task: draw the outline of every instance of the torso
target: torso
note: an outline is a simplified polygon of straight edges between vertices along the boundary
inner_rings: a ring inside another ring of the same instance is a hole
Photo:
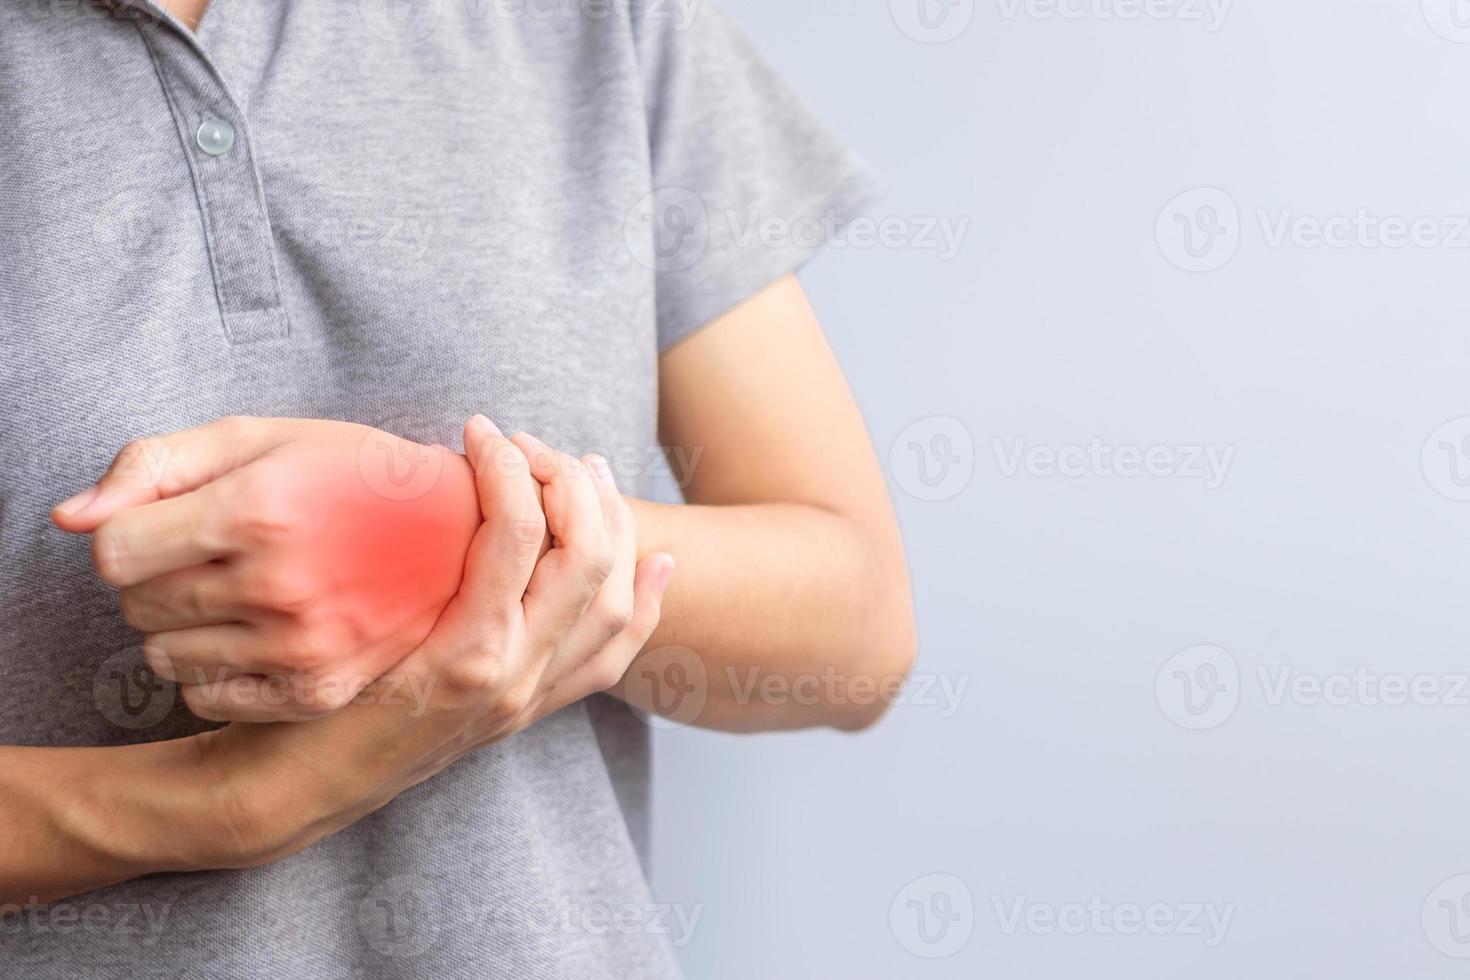
[[[646,453],[655,444],[656,354],[652,273],[625,246],[625,216],[650,183],[645,118],[631,43],[614,19],[477,19],[451,3],[423,42],[384,39],[355,3],[270,4],[215,0],[197,35],[226,88],[187,38],[66,4],[0,4],[0,274],[0,650],[0,743],[31,745],[112,744],[173,737],[202,727],[140,665],[136,638],[91,570],[86,544],[48,526],[46,508],[95,477],[126,440],[235,413],[350,419],[452,447],[466,416],[477,411],[573,452]],[[624,707],[601,701],[569,708],[509,742],[469,757],[350,830],[270,868],[185,877],[155,876],[87,896],[77,904],[160,909],[171,918],[146,955],[182,975],[445,976],[538,974],[672,977],[676,968],[661,936],[613,934],[569,940],[555,931],[558,903],[648,903],[638,855],[646,777],[646,729]],[[126,933],[0,928],[0,961],[22,976],[78,976],[137,963],[140,937]],[[236,119],[236,146],[220,157],[200,153],[193,131],[208,110]],[[619,473],[628,490],[638,491],[637,473]],[[205,4],[170,2],[184,16]]]

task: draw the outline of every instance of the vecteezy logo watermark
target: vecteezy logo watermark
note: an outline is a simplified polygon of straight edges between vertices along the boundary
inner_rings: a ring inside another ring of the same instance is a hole
[[[672,645],[655,649],[640,656],[622,681],[625,698],[639,710],[652,728],[681,728],[695,723],[705,709],[709,694],[708,671],[701,657],[693,650],[687,647]]]
[[[100,713],[109,721],[120,728],[135,731],[151,728],[159,723],[169,714],[176,700],[177,690],[175,685],[158,677],[147,664],[141,647],[129,647],[108,658],[96,671],[93,681],[93,700]]]
[[[935,254],[940,261],[950,261],[959,254],[971,224],[969,217],[929,214],[871,216],[851,215],[836,208],[799,214],[767,213],[758,208],[713,208],[694,191],[670,186],[645,195],[625,216],[626,247],[638,262],[658,272],[676,272],[691,268],[704,257],[713,236],[739,250],[784,251],[794,249],[810,251],[818,248],[915,250]]]
[[[94,901],[57,901],[42,905],[38,896],[32,896],[26,905],[0,903],[0,936],[26,934],[39,938],[44,936],[105,935],[123,938],[130,944],[148,946],[154,945],[168,927],[173,913],[173,905],[145,903],[114,903]]]
[[[1146,476],[1159,479],[1198,480],[1206,490],[1218,489],[1224,483],[1235,454],[1235,447],[1188,444],[1175,446],[1159,445],[1144,447],[1132,445],[1113,446],[1094,436],[1086,445],[1075,444],[1057,447],[1029,444],[1025,438],[1014,439],[1008,444],[1000,438],[992,438],[992,448],[1002,476],[1009,479],[1024,473],[1036,478],[1059,476],[1067,478],[1115,478],[1132,479]]]
[[[358,0],[359,15],[370,32],[383,40],[394,43],[412,43],[423,40],[433,32],[442,17],[444,0]]]
[[[895,439],[889,450],[889,467],[895,481],[904,490],[917,499],[931,502],[952,499],[964,491],[972,479],[975,462],[975,448],[970,432],[963,422],[950,416],[931,416],[919,420],[906,427]]]
[[[1289,703],[1302,707],[1381,707],[1419,706],[1470,707],[1470,673],[1381,673],[1361,665],[1350,672],[1333,672],[1322,674],[1298,671],[1290,666],[1260,665],[1256,671],[1267,705],[1274,707]]]
[[[96,206],[91,222],[93,244],[104,262],[110,262],[124,269],[133,268],[135,259],[144,255],[155,259],[170,254],[170,238],[179,234],[179,223],[169,218],[195,205],[192,192],[175,187],[163,187],[139,184],[116,192]]]
[[[694,191],[678,187],[657,189],[643,198],[629,211],[625,221],[625,242],[631,254],[646,267],[659,272],[677,272],[690,268],[703,257],[709,241],[709,216],[703,201]]]
[[[1424,19],[1435,33],[1446,40],[1463,44],[1470,43],[1470,0],[1421,0],[1421,8]]]
[[[1426,440],[1421,450],[1421,470],[1430,487],[1447,499],[1459,502],[1470,501],[1470,416],[1463,416],[1448,421],[1433,431]]]
[[[935,708],[939,718],[948,719],[957,713],[968,687],[970,677],[919,673],[880,676],[843,674],[828,666],[822,672],[789,676],[752,667],[742,672],[733,667],[725,667],[726,681],[736,704],[791,705],[810,707],[823,704],[838,706],[852,705],[870,706],[880,702],[889,706],[905,705],[916,708]]]
[[[963,34],[973,21],[976,11],[976,0],[890,0],[890,12],[895,23],[904,34],[921,43],[938,44],[953,40]]]
[[[359,471],[370,490],[384,499],[395,501],[415,500],[427,495],[437,486],[444,463],[444,450],[427,446],[375,429],[365,435],[358,452]]]
[[[631,936],[642,935],[664,936],[675,948],[682,948],[692,940],[704,910],[702,903],[692,906],[664,903],[632,903],[576,902],[564,897],[555,902],[533,905],[521,916],[494,915],[495,924],[513,928],[522,927],[534,933],[602,936],[607,935]]]
[[[1432,946],[1443,955],[1457,959],[1470,959],[1470,874],[1460,874],[1446,880],[1435,887],[1425,899],[1421,912],[1421,923],[1424,934]]]
[[[1155,681],[1155,697],[1160,708],[1168,719],[1181,727],[1192,730],[1207,730],[1223,724],[1234,714],[1239,701],[1241,688],[1238,664],[1228,651],[1216,645],[1198,645],[1180,651],[1169,658],[1157,671]]]
[[[1156,672],[1155,697],[1165,717],[1182,727],[1197,730],[1219,727],[1232,717],[1242,697],[1249,692],[1269,709],[1289,705],[1306,709],[1329,708],[1470,708],[1470,674],[1459,672],[1381,672],[1362,664],[1350,670],[1323,672],[1302,671],[1289,664],[1258,664],[1252,673],[1257,690],[1245,683],[1237,662],[1229,652],[1215,645],[1201,645],[1176,653]]]
[[[747,209],[744,213],[728,208],[723,214],[734,242],[742,250],[758,243],[766,249],[775,250],[793,246],[810,251],[820,247],[865,249],[880,248],[935,252],[941,262],[951,261],[959,252],[971,224],[969,217],[929,215],[869,217],[865,215],[849,216],[832,208],[821,214],[808,214],[791,217],[762,214],[759,209]]]
[[[974,903],[970,889],[962,879],[950,874],[935,873],[923,876],[904,886],[893,898],[889,911],[890,929],[901,946],[913,955],[927,959],[938,959],[951,956],[963,949],[970,939],[975,925]]]
[[[1235,904],[1197,903],[1154,903],[1110,902],[1095,894],[1086,902],[1049,903],[1035,902],[1023,895],[1008,899],[995,894],[991,900],[1002,934],[1011,936],[1023,930],[1034,935],[1045,936],[1059,933],[1064,935],[1131,936],[1146,933],[1156,936],[1173,936],[1202,939],[1206,947],[1215,948],[1224,941],[1236,909]]]
[[[1036,20],[1101,21],[1170,21],[1202,24],[1206,32],[1214,33],[1223,27],[1234,0],[998,0],[1002,18],[1013,20],[1021,16]]]
[[[421,259],[428,254],[437,229],[438,216],[422,213],[389,213],[381,212],[350,218],[339,215],[327,214],[298,221],[295,233],[315,249],[322,251],[349,251],[355,254],[370,252],[388,258],[408,258]]]
[[[1470,249],[1470,217],[1423,215],[1412,216],[1380,215],[1360,207],[1353,214],[1309,215],[1287,208],[1274,212],[1259,207],[1255,213],[1267,247],[1277,250],[1288,245],[1305,250],[1324,248],[1334,249],[1397,250],[1405,248],[1459,250]]]
[[[649,445],[637,446],[624,445],[613,447],[593,447],[592,451],[604,457],[620,485],[653,478],[665,479],[681,489],[686,489],[692,481],[704,453],[704,447],[664,446]]]
[[[1238,208],[1229,194],[1216,187],[1199,187],[1178,194],[1166,204],[1156,219],[1155,237],[1162,255],[1175,266],[1190,272],[1207,272],[1216,270],[1227,264],[1235,255],[1241,241],[1241,228]]]
[[[440,907],[433,884],[417,874],[404,874],[381,881],[359,901],[357,916],[358,930],[372,949],[386,957],[398,959],[419,956],[428,950],[439,937]]]
[[[264,676],[231,674],[227,668],[175,667],[172,672],[183,683],[192,685],[200,706],[249,705],[260,707],[277,707],[326,704],[409,706],[408,717],[418,718],[427,713],[430,699],[437,685],[437,677],[391,673],[382,675],[325,673],[320,675],[297,672]],[[160,651],[158,658],[167,659]]]
[[[1457,251],[1470,249],[1470,215],[1402,215],[1377,213],[1366,208],[1328,214],[1304,214],[1292,208],[1271,209],[1258,206],[1253,212],[1264,246],[1269,249],[1395,251],[1404,249]],[[1183,192],[1167,204],[1156,221],[1155,234],[1161,253],[1170,263],[1189,272],[1209,272],[1221,268],[1233,258],[1242,243],[1243,228],[1238,205],[1230,195],[1219,188],[1203,187]]]

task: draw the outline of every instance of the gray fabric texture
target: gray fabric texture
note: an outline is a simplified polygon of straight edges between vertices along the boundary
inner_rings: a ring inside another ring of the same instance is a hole
[[[91,570],[87,544],[49,526],[47,508],[94,479],[126,440],[239,414],[345,419],[456,447],[462,420],[476,411],[570,451],[608,453],[625,491],[643,493],[657,474],[656,368],[658,353],[799,264],[817,243],[810,230],[846,214],[868,190],[865,173],[708,3],[648,0],[647,4],[216,0],[196,36],[142,0],[116,0],[116,10],[57,0],[0,0],[0,668],[0,744],[116,745],[186,735],[205,727],[142,669],[138,641]],[[646,883],[648,728],[622,704],[602,698],[569,708],[510,740],[467,757],[350,829],[269,867],[240,872],[152,876],[24,914],[0,909],[0,977],[111,977],[674,978],[679,910],[657,909]],[[221,157],[201,153],[194,134],[208,116],[234,127],[235,147]]]

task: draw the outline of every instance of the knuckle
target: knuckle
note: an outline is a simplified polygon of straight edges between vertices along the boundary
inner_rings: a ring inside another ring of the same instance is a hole
[[[233,512],[233,523],[235,531],[248,541],[258,545],[270,545],[292,538],[298,530],[300,522],[299,509],[286,488],[290,481],[275,479],[267,467],[258,466],[243,474],[236,488],[237,500]]]
[[[312,718],[323,717],[336,712],[347,706],[354,697],[345,684],[317,684],[310,687],[305,693],[299,706],[301,714]]]
[[[480,461],[481,471],[500,477],[509,479],[530,477],[530,464],[524,454],[511,443],[507,442],[497,441],[490,452],[484,455]]]
[[[617,595],[619,596],[602,598],[597,602],[599,618],[611,637],[618,635],[632,624],[635,610],[631,595]]]
[[[504,526],[509,539],[514,557],[523,560],[533,560],[538,557],[545,538],[546,528],[544,517],[517,517],[509,519]]]
[[[210,686],[190,684],[179,687],[180,696],[191,713],[202,720],[211,721],[230,721],[229,712],[221,702]]]
[[[153,487],[167,492],[172,489],[169,485],[170,469],[168,465],[172,448],[165,437],[149,436],[131,440],[120,449],[109,471],[110,476],[143,486]]]
[[[141,437],[130,440],[123,445],[114,458],[111,471],[115,473],[124,473],[130,471],[139,465],[142,461],[151,457],[160,447],[160,440],[156,437]]]
[[[479,698],[497,691],[502,687],[506,676],[505,664],[498,656],[488,653],[477,653],[457,658],[443,669],[443,680],[449,689],[459,695]]]
[[[587,581],[595,587],[600,587],[612,573],[615,561],[612,549],[604,544],[582,547],[576,554],[576,561]]]
[[[316,594],[315,584],[309,575],[288,566],[272,566],[258,572],[253,580],[251,591],[256,602],[268,608],[292,615],[299,615],[308,611]]]
[[[512,721],[521,717],[529,710],[535,691],[534,683],[524,681],[506,688],[492,700],[490,711],[491,717],[497,722],[503,723]]]
[[[121,535],[114,525],[105,524],[94,534],[91,547],[94,566],[100,578],[109,585],[119,587],[126,584],[126,563]]]
[[[174,664],[170,655],[158,637],[150,635],[144,638],[143,653],[145,661],[152,672],[161,678],[172,681],[177,681],[181,672]]]
[[[590,673],[590,681],[598,691],[608,691],[618,686],[627,672],[630,662],[621,657],[605,655],[600,655],[592,666]]]
[[[119,610],[123,618],[128,624],[136,629],[144,629],[147,618],[147,604],[134,587],[128,587],[121,590],[118,597]]]
[[[301,631],[288,642],[289,658],[292,669],[319,679],[330,671],[340,652],[335,645],[327,638],[314,631]],[[313,697],[321,689],[321,685],[313,685]]]

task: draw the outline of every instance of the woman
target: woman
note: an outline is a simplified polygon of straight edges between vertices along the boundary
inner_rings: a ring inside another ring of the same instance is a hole
[[[814,244],[780,230],[840,219],[867,193],[867,178],[718,13],[704,5],[326,4],[116,0],[94,6],[25,1],[0,7],[0,265],[3,531],[0,766],[0,963],[18,975],[675,977],[666,928],[646,915],[647,736],[637,709],[728,730],[870,725],[913,658],[912,617],[899,535],[861,420],[793,273]],[[650,454],[667,446],[688,503],[651,504]]]

